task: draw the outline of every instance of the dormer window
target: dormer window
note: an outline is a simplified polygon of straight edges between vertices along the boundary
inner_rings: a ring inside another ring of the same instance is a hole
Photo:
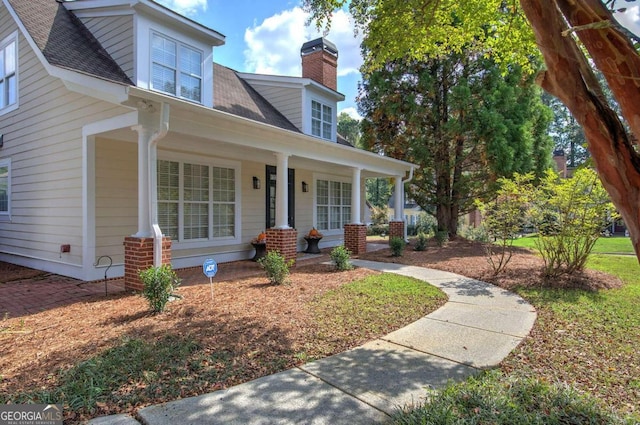
[[[152,40],[151,53],[152,69],[151,88],[155,90],[200,103],[202,98],[202,52],[157,33],[152,33]]]
[[[312,135],[326,139],[332,140],[332,132],[333,122],[332,115],[333,117],[332,107],[326,105],[314,100],[312,103]]]

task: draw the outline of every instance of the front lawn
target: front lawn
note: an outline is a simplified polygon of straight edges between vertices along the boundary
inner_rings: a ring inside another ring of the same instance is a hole
[[[184,298],[169,304],[166,313],[154,316],[143,298],[136,295],[118,294],[18,318],[0,319],[0,403],[64,403],[65,423],[80,423],[89,418],[105,414],[130,413],[143,406],[214,391],[287,369],[299,364],[347,350],[413,322],[444,304],[446,296],[434,287],[417,280],[360,269],[339,272],[324,264],[294,267],[288,285],[273,286],[262,276],[216,282],[213,300],[205,277],[202,284],[179,287],[178,292]]]
[[[610,253],[633,254],[634,250],[629,237],[616,236],[614,237],[600,237],[596,242],[592,251],[592,253]],[[536,248],[535,244],[536,236],[530,235],[517,239],[515,239],[513,245],[517,247],[529,248],[535,250]]]
[[[434,396],[433,403],[394,418],[394,423],[401,424],[439,423],[444,424],[509,424],[514,423],[527,424],[572,423],[579,424],[640,423],[640,323],[640,267],[635,256],[605,255],[592,255],[587,263],[589,268],[612,274],[622,280],[623,285],[613,289],[578,289],[569,287],[557,288],[543,287],[536,266],[522,264],[523,253],[517,253],[507,274],[520,278],[520,286],[513,289],[536,307],[538,318],[530,336],[503,362],[499,371],[484,374],[467,382],[455,385]],[[429,266],[476,277],[488,277],[479,270],[480,257],[467,257],[466,267],[459,267],[444,258],[429,260]],[[619,249],[618,241],[629,243],[629,238],[601,238],[601,249],[609,252]],[[597,281],[588,282],[599,275],[583,276],[581,287],[600,288]],[[514,279],[497,278],[495,283],[510,282]],[[531,237],[518,240],[530,242]]]

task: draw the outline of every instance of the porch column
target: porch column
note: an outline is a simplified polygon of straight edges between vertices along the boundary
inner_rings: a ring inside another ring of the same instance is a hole
[[[275,228],[280,229],[289,229],[288,220],[288,154],[280,153],[276,153],[277,161],[276,188],[276,200],[275,223]]]
[[[351,224],[361,224],[361,214],[360,210],[361,204],[361,169],[356,167],[352,169],[352,187],[351,210]]]
[[[366,225],[361,223],[361,169],[356,167],[352,169],[352,187],[351,210],[351,223],[344,225],[344,246],[354,255],[358,255],[366,252]]]
[[[153,130],[143,125],[139,125],[132,128],[138,133],[138,230],[134,237],[143,238],[152,237],[150,214],[150,186],[149,182],[150,174],[150,160],[149,143],[153,134]]]
[[[156,150],[157,141],[167,133],[162,124],[168,122],[168,108],[161,107],[161,123],[160,130],[146,125],[137,125],[132,128],[138,132],[138,230],[136,234],[125,238],[124,247],[125,260],[124,269],[124,285],[126,290],[142,291],[143,285],[137,273],[142,270],[155,266],[171,263],[171,239],[163,236],[157,224],[157,216],[156,203],[157,199],[156,164],[157,159]]]
[[[403,215],[404,209],[404,186],[402,176],[395,176],[395,187],[394,220],[390,221],[389,226],[389,241],[394,237],[399,237],[404,239],[404,219]]]
[[[272,229],[267,229],[267,237],[266,248],[267,252],[274,251],[278,252],[284,257],[286,261],[293,260],[295,265],[297,250],[297,231],[288,225],[288,154],[279,152],[275,154],[277,159],[276,184],[276,198],[275,225]]]

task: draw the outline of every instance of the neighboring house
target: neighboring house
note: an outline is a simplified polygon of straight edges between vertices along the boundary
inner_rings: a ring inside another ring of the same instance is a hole
[[[121,275],[134,288],[137,269],[170,260],[175,268],[201,265],[207,257],[223,263],[252,257],[251,239],[268,228],[267,249],[277,249],[289,257],[304,248],[303,236],[314,226],[324,234],[323,246],[344,243],[362,251],[365,177],[393,177],[400,182],[412,173],[413,165],[337,143],[337,103],[345,98],[336,89],[337,48],[322,38],[302,44],[303,77],[287,77],[241,73],[212,62],[213,50],[225,42],[224,36],[148,0],[0,0],[0,260],[87,280],[101,279],[105,270],[95,264],[99,256],[111,256],[115,266],[109,275]]]

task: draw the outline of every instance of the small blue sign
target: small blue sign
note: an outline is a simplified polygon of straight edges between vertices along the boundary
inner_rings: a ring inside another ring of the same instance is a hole
[[[215,276],[218,270],[218,267],[216,261],[212,259],[207,259],[203,264],[203,273],[204,273],[206,277],[211,278]]]

